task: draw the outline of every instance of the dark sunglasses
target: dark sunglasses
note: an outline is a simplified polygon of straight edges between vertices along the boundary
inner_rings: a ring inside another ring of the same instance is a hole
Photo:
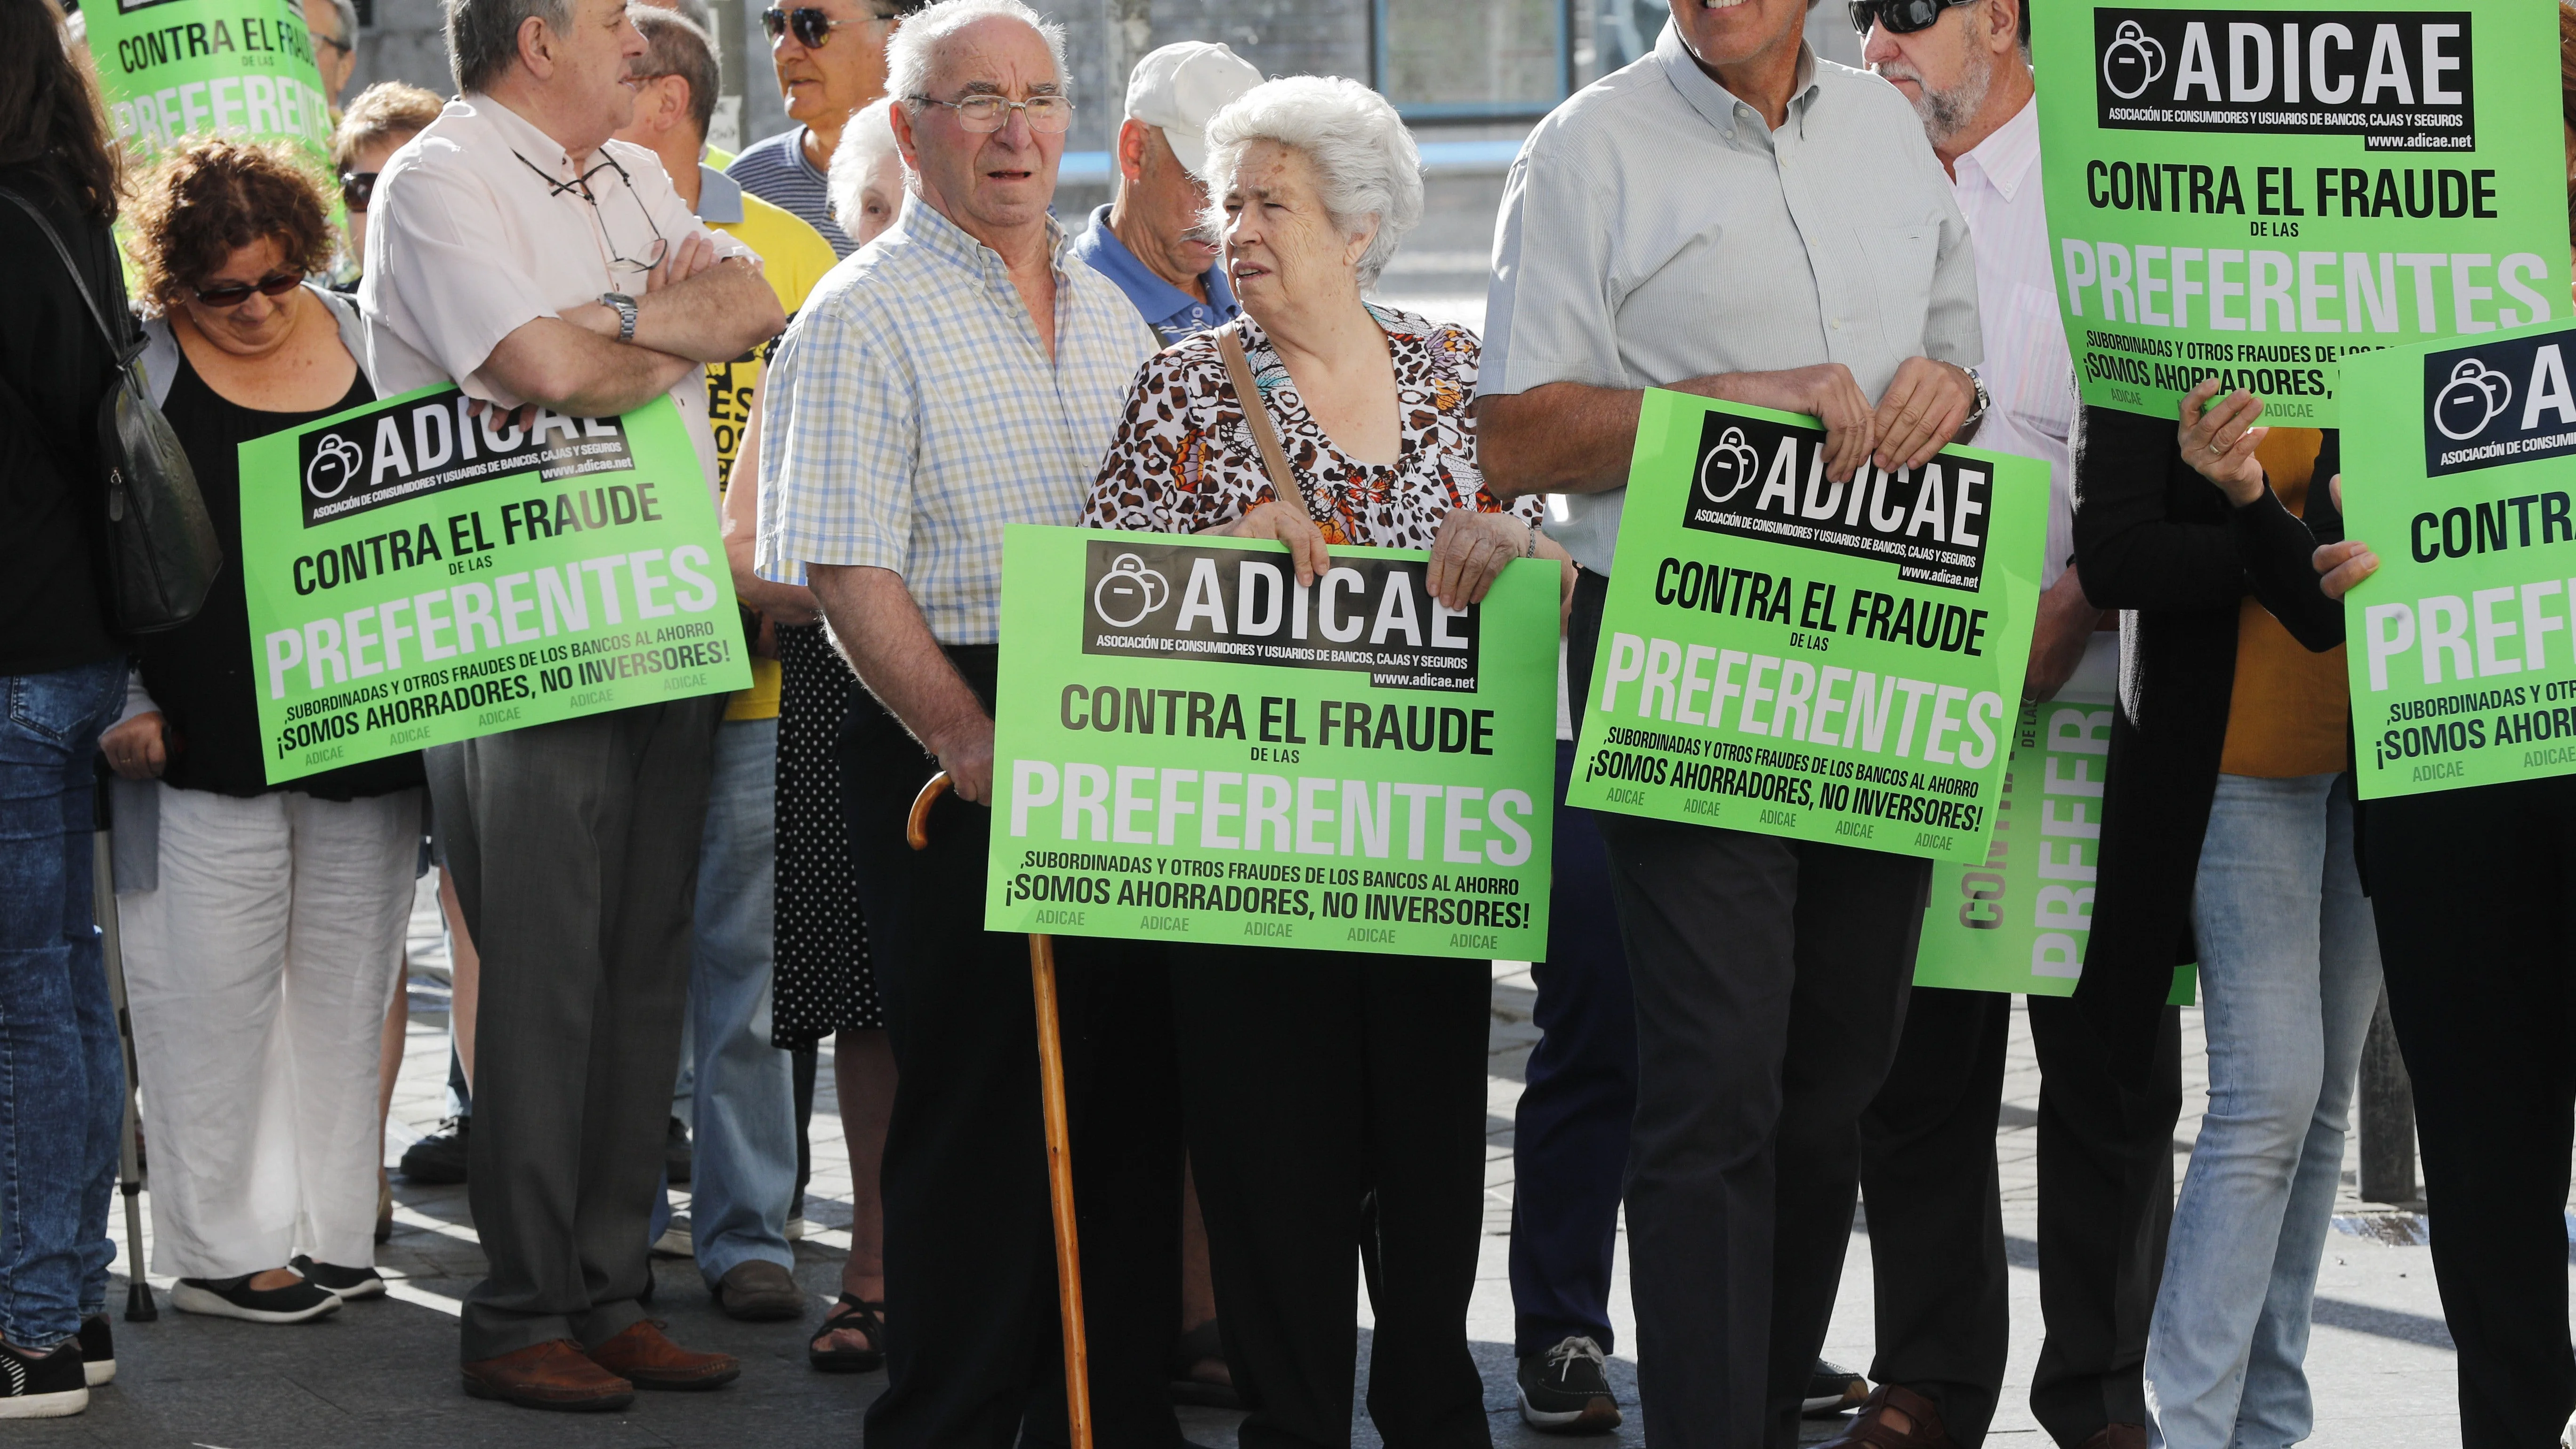
[[[352,213],[364,213],[368,210],[379,175],[377,171],[344,173],[340,178],[340,195],[346,209]]]
[[[1878,24],[1895,34],[1911,34],[1927,29],[1937,22],[1942,12],[1970,0],[1849,0],[1848,14],[1854,30],[1865,36]]]
[[[245,303],[254,292],[272,298],[284,296],[303,284],[303,274],[280,271],[267,276],[255,283],[235,283],[209,288],[191,288],[200,304],[221,309],[237,307]]]
[[[835,21],[818,8],[802,7],[791,10],[773,7],[760,11],[760,19],[766,34],[773,43],[791,31],[800,44],[809,49],[817,49],[826,44],[832,31],[845,26],[888,23],[897,17],[869,16]]]

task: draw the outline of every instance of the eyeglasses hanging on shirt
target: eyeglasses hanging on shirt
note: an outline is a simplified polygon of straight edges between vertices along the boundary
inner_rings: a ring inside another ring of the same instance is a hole
[[[909,100],[949,108],[956,113],[961,128],[970,133],[987,134],[999,132],[1006,124],[1011,111],[1023,112],[1031,131],[1044,134],[1060,134],[1070,129],[1075,105],[1066,97],[1042,94],[1017,102],[995,94],[975,94],[954,102],[927,96],[913,96]]]
[[[668,240],[662,235],[624,168],[612,157],[602,151],[600,162],[570,181],[559,181],[515,149],[512,154],[548,186],[550,196],[571,193],[592,206],[612,266],[647,273],[663,261],[669,250]],[[640,259],[627,257],[608,223],[608,209],[603,207],[589,182],[602,171],[613,171],[652,238],[640,248],[645,255]]]

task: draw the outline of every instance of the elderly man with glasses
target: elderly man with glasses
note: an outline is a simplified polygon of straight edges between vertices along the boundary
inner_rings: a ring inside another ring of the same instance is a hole
[[[339,97],[346,88],[355,70],[358,23],[354,0],[312,0],[305,7],[308,34],[324,92],[333,107],[336,119]]]
[[[659,1174],[690,959],[691,903],[721,698],[701,696],[481,737],[428,752],[433,799],[467,924],[483,955],[470,1194],[489,1274],[469,1295],[460,1322],[466,1391],[540,1409],[613,1409],[638,1388],[710,1388],[740,1372],[730,1356],[682,1351],[642,1315],[650,1205]],[[785,325],[778,300],[740,243],[710,233],[689,211],[651,150],[609,140],[635,108],[628,69],[646,47],[620,0],[453,0],[447,34],[460,97],[379,175],[361,292],[380,384],[390,392],[451,380],[488,406],[590,416],[620,415],[667,394],[676,405],[715,489],[703,367],[758,345]]]
[[[830,162],[849,118],[887,93],[888,46],[903,18],[919,10],[924,0],[785,0],[760,12],[787,115],[795,126],[751,145],[727,167],[727,173],[749,193],[793,213],[819,231],[841,257],[856,246],[831,213],[828,180]]]
[[[809,582],[866,689],[839,740],[851,846],[900,1081],[882,1167],[891,1387],[869,1409],[870,1446],[991,1446],[1065,1441],[1052,1252],[1025,938],[981,929],[993,779],[998,610],[1007,524],[1074,524],[1153,335],[1112,282],[1069,257],[1064,231],[1048,213],[1069,122],[1062,29],[1015,0],[943,0],[904,22],[889,54],[893,128],[913,187],[896,222],[811,294],[768,371],[756,567],[777,583]],[[1169,982],[1150,947],[1069,937],[1057,943],[1097,1441],[1169,1449],[1180,1443],[1164,1370],[1178,1308],[1179,1131]],[[928,851],[905,848],[905,813],[918,786],[944,767],[961,797],[933,814]]]

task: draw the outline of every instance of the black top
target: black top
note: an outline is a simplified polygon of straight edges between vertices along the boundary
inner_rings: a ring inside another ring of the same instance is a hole
[[[49,672],[114,657],[122,651],[107,614],[103,586],[103,514],[98,503],[96,422],[115,360],[76,287],[37,225],[14,204],[0,199],[0,257],[8,260],[9,284],[0,288],[0,676]],[[35,166],[0,166],[0,185],[28,199],[52,222],[112,325],[126,326],[125,296],[107,225],[72,210],[56,198]]]
[[[2143,1081],[2175,966],[2195,960],[2190,910],[2201,846],[2214,798],[2231,707],[2242,599],[2250,592],[2303,646],[2321,652],[2344,641],[2343,606],[2323,594],[2311,561],[2316,546],[2341,540],[2344,525],[2327,483],[2340,469],[2338,432],[2325,430],[2303,521],[2270,492],[2241,509],[2182,460],[2174,420],[2085,406],[2074,439],[2074,541],[2083,589],[2092,605],[2123,610],[2121,678],[2107,768],[2096,893],[2084,970],[2075,993],[2110,1048],[2114,1069]]]
[[[225,565],[198,616],[179,628],[143,636],[137,651],[144,684],[176,735],[163,780],[171,786],[246,798],[267,792],[246,595],[240,566],[242,509],[238,446],[243,443],[373,401],[375,394],[362,369],[344,396],[326,408],[301,413],[253,410],[224,399],[205,382],[183,355],[162,410],[187,451],[212,521],[224,546]],[[410,752],[290,780],[276,787],[336,801],[379,795],[425,783],[419,754]]]

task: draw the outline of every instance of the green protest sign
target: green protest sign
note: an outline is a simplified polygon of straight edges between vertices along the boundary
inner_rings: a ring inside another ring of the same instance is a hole
[[[1571,805],[1942,859],[1983,860],[2008,753],[2009,701],[2019,700],[2038,591],[2049,482],[2045,463],[1968,448],[1948,448],[1920,471],[1863,469],[1848,485],[1824,477],[1822,428],[1812,419],[1653,389],[1645,393],[1590,697],[1584,700]]]
[[[2419,339],[2490,332],[2566,316],[2569,282],[2557,53],[2555,7],[2528,0],[2461,0],[2355,9],[2341,0],[2277,0],[2263,9],[2231,9],[2191,0],[2052,8],[2033,28],[2046,194],[2060,309],[2086,403],[2172,419],[2182,394],[2208,375],[2263,396],[2271,421],[2324,428],[2347,416],[2341,380],[2345,357]]]
[[[2381,568],[2346,597],[2348,658],[2359,795],[2369,799],[2576,773],[2576,540],[2576,393],[2568,378],[2576,331],[2561,325],[2396,349],[2353,361],[2346,376],[2354,407],[2344,427],[2346,536],[2371,543]]]
[[[577,419],[539,410],[526,430],[501,413],[474,414],[459,390],[442,384],[241,444],[242,558],[267,777],[270,784],[399,752],[666,699],[729,691],[749,684],[749,669],[712,501],[696,449],[667,397],[622,418]]]
[[[1558,565],[1538,560],[1510,564],[1481,604],[1453,613],[1431,598],[1422,552],[1335,547],[1328,573],[1300,587],[1279,544],[1014,525],[1006,537],[988,930],[1479,958],[1540,959],[1545,953],[1551,857]]]
[[[116,135],[140,156],[171,145],[184,136],[226,135],[297,142],[319,164],[327,162],[332,121],[298,0],[94,0],[84,7],[88,41]]]

